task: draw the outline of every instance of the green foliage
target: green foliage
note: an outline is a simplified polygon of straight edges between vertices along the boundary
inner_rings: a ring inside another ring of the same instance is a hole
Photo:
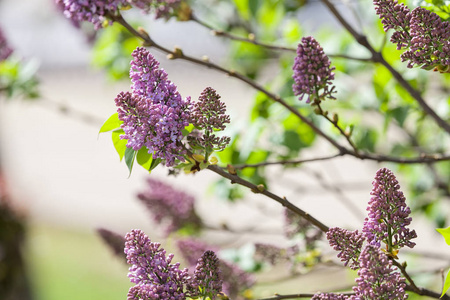
[[[96,41],[92,53],[92,64],[97,67],[105,69],[112,80],[117,80],[129,77],[129,66],[132,51],[136,49],[136,47],[140,45],[140,40],[133,35],[121,25],[113,23],[113,25],[107,27],[99,32],[99,36]]]
[[[448,246],[449,245],[450,247],[450,227],[446,228],[438,228],[436,229],[444,238]],[[450,289],[450,270],[447,275],[445,280],[441,297]]]
[[[0,94],[4,93],[7,98],[12,98],[20,95],[29,98],[35,98],[39,96],[38,90],[37,89],[38,81],[35,75],[38,65],[33,62],[27,62],[21,61],[13,57],[11,57],[6,60],[0,62]]]

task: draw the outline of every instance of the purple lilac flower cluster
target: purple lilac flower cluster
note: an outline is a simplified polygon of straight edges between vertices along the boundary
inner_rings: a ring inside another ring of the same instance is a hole
[[[58,6],[63,8],[63,12],[66,17],[72,20],[77,24],[83,21],[87,21],[94,24],[95,29],[99,29],[102,28],[105,21],[110,22],[109,17],[115,15],[120,7],[128,5],[126,0],[56,0],[56,3]]]
[[[232,299],[240,299],[239,294],[254,285],[255,279],[248,273],[243,270],[237,265],[221,259],[219,267],[221,272],[221,278],[223,282],[222,289],[223,293]],[[217,247],[211,246],[197,239],[184,239],[177,241],[177,245],[184,258],[191,267],[197,262],[196,257],[209,250],[217,251]]]
[[[201,94],[197,102],[194,102],[190,117],[190,123],[192,123],[197,130],[201,130],[203,132],[198,132],[188,137],[188,142],[193,149],[200,147],[204,149],[209,153],[214,150],[221,151],[230,143],[230,137],[218,137],[212,132],[219,130],[225,130],[226,124],[230,123],[230,116],[226,114],[226,105],[220,99],[220,97],[215,90],[208,86]]]
[[[310,299],[315,300],[362,300],[385,299],[403,300],[408,298],[408,296],[405,292],[405,279],[401,277],[401,274],[392,267],[392,263],[384,252],[378,247],[369,244],[363,249],[359,258],[360,263],[358,273],[358,277],[356,280],[357,285],[352,290],[356,293],[353,295],[349,295],[330,293],[317,293]]]
[[[310,299],[313,300],[345,300],[349,299],[349,296],[341,294],[329,293],[317,293]]]
[[[140,230],[133,230],[127,234],[124,251],[127,257],[127,263],[131,265],[128,276],[131,282],[136,285],[129,289],[128,300],[141,300],[160,299],[181,300],[185,299],[184,287],[188,282],[190,278],[187,269],[180,270],[179,263],[172,264],[173,254],[166,255],[166,251],[160,247],[160,243],[154,243]]]
[[[407,299],[408,295],[405,292],[405,279],[401,277],[400,273],[395,271],[392,265],[392,263],[384,252],[378,247],[371,245],[367,245],[361,253],[360,260],[360,268],[358,271],[357,286],[353,288],[359,299]]]
[[[340,228],[330,228],[327,234],[328,242],[336,251],[340,251],[338,257],[347,265],[354,270],[358,269],[357,286],[353,288],[355,295],[349,296],[344,296],[340,294],[316,294],[314,300],[327,299],[352,299],[356,300],[367,299],[407,299],[408,295],[405,294],[405,282],[399,273],[395,271],[388,256],[395,257],[401,247],[407,246],[412,248],[415,244],[410,240],[416,237],[416,232],[407,228],[411,224],[410,209],[406,204],[404,195],[400,190],[400,186],[393,172],[385,168],[377,171],[374,181],[368,208],[368,216],[365,220],[362,232],[345,230]],[[387,245],[387,252],[381,249],[381,242]],[[368,243],[363,248],[364,240]]]
[[[162,18],[167,19],[171,17],[179,6],[180,6],[181,0],[127,0],[131,5],[136,7],[142,10],[147,14],[154,10],[155,14],[155,19]]]
[[[222,287],[222,282],[221,275],[219,267],[219,260],[216,255],[213,251],[208,250],[204,252],[198,260],[194,273],[193,278],[188,284],[188,288],[191,297],[208,297],[212,300],[215,299],[217,294],[221,293]]]
[[[292,239],[297,235],[301,235],[302,239],[305,243],[305,248],[308,250],[316,249],[315,244],[316,242],[321,239],[323,234],[321,230],[311,225],[309,221],[288,209],[284,209],[284,233],[287,238]]]
[[[391,42],[396,43],[398,50],[405,49],[405,52],[401,56],[402,61],[408,61],[408,67],[411,68],[417,65],[425,69],[433,69],[443,72],[450,72],[450,23],[441,19],[438,15],[424,8],[418,7],[411,11],[408,7],[403,4],[399,4],[396,0],[374,0],[376,11],[383,23],[383,27],[386,32],[391,29],[395,30],[391,38]]]
[[[128,140],[127,147],[132,148],[136,151],[145,146],[154,159],[164,159],[166,166],[173,166],[176,160],[184,161],[185,150],[181,142],[183,138],[182,131],[189,123],[190,98],[182,99],[176,87],[168,78],[167,74],[163,69],[159,69],[159,63],[145,48],[139,47],[132,53],[133,59],[130,70],[130,76],[132,83],[132,92],[123,92],[118,95],[115,100],[118,111],[119,119],[124,122],[121,126],[125,133],[121,138]]]
[[[11,55],[13,51],[12,48],[10,48],[4,35],[2,30],[0,28],[0,62],[5,60]]]
[[[329,98],[334,99],[333,95],[335,86],[331,85],[334,78],[334,67],[330,67],[331,63],[318,42],[313,37],[309,36],[303,38],[297,49],[297,55],[293,67],[294,74],[293,75],[294,82],[293,87],[294,95],[299,96],[299,100],[302,100],[305,95],[309,95],[306,102],[326,100],[324,98]]]
[[[97,231],[102,239],[110,248],[116,256],[124,257],[124,252],[125,238],[121,235],[110,230],[102,228],[97,229]]]
[[[363,244],[365,239],[362,233],[358,232],[358,230],[354,231],[349,231],[338,227],[334,227],[329,229],[327,233],[327,238],[329,242],[330,246],[332,246],[334,250],[339,251],[337,257],[347,266],[354,270],[359,269],[359,261],[358,261]]]
[[[262,260],[267,262],[272,265],[275,265],[281,262],[289,261],[292,256],[295,256],[296,252],[298,252],[298,246],[289,248],[288,249],[275,246],[270,244],[257,243],[253,246],[255,246],[255,252],[254,256],[257,261],[261,261]]]
[[[368,216],[365,220],[363,228],[363,232],[368,242],[373,245],[380,247],[382,241],[387,245],[389,251],[398,249],[406,246],[413,248],[415,243],[410,241],[417,236],[415,230],[411,230],[406,226],[410,225],[412,219],[409,215],[411,211],[406,204],[405,198],[397,180],[392,171],[386,168],[383,168],[377,171],[372,190],[368,208]]]
[[[176,243],[178,248],[182,254],[187,263],[191,266],[195,265],[198,259],[204,252],[208,251],[212,251],[217,252],[218,248],[214,246],[209,245],[198,239],[186,238],[184,239],[178,239]]]
[[[148,186],[147,190],[138,194],[138,198],[142,201],[152,214],[155,222],[159,224],[163,223],[166,225],[165,232],[167,235],[184,227],[189,226],[195,229],[201,227],[201,220],[195,211],[194,204],[195,200],[193,196],[189,195],[184,192],[173,189],[172,187],[160,181],[148,177],[147,182]],[[196,259],[200,256],[196,255]]]

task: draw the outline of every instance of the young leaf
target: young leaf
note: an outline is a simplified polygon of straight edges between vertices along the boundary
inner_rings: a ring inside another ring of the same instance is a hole
[[[182,135],[185,136],[186,136],[190,133],[191,133],[194,128],[193,124],[189,124],[189,125],[185,127],[182,131]]]
[[[125,162],[129,170],[129,177],[131,174],[133,166],[136,156],[137,151],[136,151],[131,148],[126,148],[125,153]]]
[[[112,138],[113,144],[116,150],[119,155],[120,159],[121,162],[125,154],[126,148],[127,150],[126,143],[127,145],[127,140],[123,139],[120,138],[120,135],[124,134],[124,132],[121,128],[120,130],[116,130],[112,132]]]
[[[153,159],[151,163],[151,165],[149,171],[150,171],[157,167],[160,163],[162,159],[160,158],[156,158],[158,159]]]
[[[448,272],[445,280],[443,289],[442,293],[440,297],[442,298],[446,292],[447,292],[450,287],[450,269],[449,272]]]
[[[99,133],[106,132],[120,128],[120,126],[123,122],[118,118],[118,113],[116,112],[107,119],[102,126],[99,131]]]
[[[148,149],[146,147],[142,147],[137,153],[136,155],[136,159],[139,165],[140,165],[150,172],[151,170],[151,166],[153,162],[153,159],[152,154],[148,153]]]
[[[444,238],[447,244],[450,245],[450,227],[446,227],[448,228],[438,228],[436,229]]]

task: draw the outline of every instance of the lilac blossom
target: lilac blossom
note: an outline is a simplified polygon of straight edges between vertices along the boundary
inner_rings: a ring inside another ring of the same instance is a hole
[[[348,295],[339,294],[335,293],[317,293],[310,299],[313,300],[343,300],[350,299]]]
[[[7,40],[3,33],[3,32],[0,27],[0,62],[6,60],[12,53],[13,52],[12,48],[9,47]]]
[[[178,239],[176,243],[178,248],[182,254],[183,258],[185,259],[189,266],[195,266],[199,257],[205,252],[209,250],[216,252],[219,250],[216,246],[209,245],[198,239],[187,238],[185,239]]]
[[[55,0],[56,4],[63,9],[63,12],[66,17],[70,19],[76,24],[77,24],[83,21],[87,21],[94,24],[95,29],[99,29],[102,28],[105,21],[111,23],[110,17],[117,14],[118,9],[122,6],[128,5],[127,4],[126,0]]]
[[[374,0],[374,2],[376,13],[382,21],[384,31],[386,32],[390,29],[394,29],[395,31],[391,38],[391,42],[397,43],[397,49],[399,50],[403,48],[408,46],[411,38],[409,34],[410,18],[411,20],[410,12],[409,8],[404,4],[400,3],[396,0]]]
[[[311,250],[316,248],[315,245],[317,241],[321,239],[322,235],[322,231],[314,226],[313,227],[309,221],[288,209],[284,209],[284,233],[287,238],[292,239],[297,235],[302,235],[302,240],[304,240],[306,249]]]
[[[372,197],[369,202],[368,211],[368,216],[365,220],[362,230],[368,242],[373,245],[380,247],[382,241],[388,246],[388,252],[407,246],[413,248],[415,243],[410,240],[417,237],[415,230],[411,230],[406,226],[410,225],[412,219],[409,215],[411,211],[406,204],[404,195],[400,190],[399,184],[394,174],[388,168],[383,168],[378,170],[373,183],[373,188],[371,192]]]
[[[391,262],[386,254],[378,247],[371,245],[367,245],[362,251],[359,259],[360,261],[360,268],[358,271],[359,278],[356,279],[357,285],[353,289],[356,294],[356,299],[364,300],[383,299],[393,299],[400,300],[409,298],[405,291],[405,279],[401,277],[400,273],[395,272]]]
[[[411,12],[410,29],[411,40],[409,50],[402,54],[402,61],[409,61],[407,66],[411,68],[415,65],[421,66],[423,68],[429,68],[437,66],[448,70],[450,67],[450,23],[447,21],[443,22],[438,15],[424,8],[418,7]]]
[[[204,149],[209,153],[215,150],[219,151],[224,149],[230,142],[230,137],[219,137],[212,133],[218,130],[225,130],[226,124],[230,123],[230,117],[226,113],[226,105],[220,99],[220,97],[215,90],[210,87],[206,87],[197,101],[193,105],[190,117],[190,121],[196,129],[188,138],[189,143],[193,149],[200,147]]]
[[[254,257],[255,255],[256,260],[262,260],[267,262],[272,265],[275,265],[281,262],[285,261],[289,261],[290,255],[288,254],[294,254],[295,256],[295,253],[288,253],[287,249],[283,248],[273,245],[269,244],[257,243],[253,246],[255,246],[255,252]]]
[[[97,231],[104,242],[108,245],[115,255],[120,257],[123,258],[124,256],[124,252],[125,238],[121,235],[112,231],[102,228],[97,229]]]
[[[221,273],[219,267],[219,260],[214,252],[210,250],[204,252],[200,258],[198,259],[194,273],[193,278],[189,283],[187,288],[190,293],[190,297],[208,297],[212,300],[216,299],[216,295],[220,293],[222,289],[222,284]]]
[[[356,270],[359,268],[359,263],[358,259],[362,248],[362,246],[365,240],[363,234],[357,231],[351,231],[336,227],[329,229],[327,233],[327,238],[330,245],[334,250],[339,251],[337,257],[343,262],[345,266],[349,266],[351,269]]]
[[[330,67],[331,63],[318,42],[313,37],[309,36],[303,38],[297,49],[297,55],[293,67],[294,72],[293,77],[294,81],[293,88],[294,93],[301,101],[306,94],[308,97],[306,102],[308,103],[312,100],[320,101],[326,98],[334,99],[333,95],[335,87],[331,84],[334,77],[334,67]]]
[[[398,50],[405,49],[405,52],[401,56],[402,61],[408,61],[408,69],[418,65],[424,69],[434,69],[443,72],[449,72],[450,66],[450,23],[441,19],[438,15],[424,8],[418,7],[410,11],[409,7],[392,0],[374,0],[376,11],[383,23],[383,27],[386,32],[390,29],[395,30],[391,37],[391,42],[396,43]]]
[[[136,7],[142,10],[147,14],[154,10],[155,14],[155,19],[162,18],[169,19],[175,12],[180,5],[182,0],[127,0],[131,5]]]
[[[138,198],[146,205],[152,215],[156,223],[166,225],[165,233],[169,234],[184,227],[189,226],[195,228],[199,228],[201,225],[201,221],[197,214],[196,214],[194,205],[195,201],[194,197],[184,192],[179,191],[160,181],[148,177],[147,181],[148,187],[145,191],[138,194]],[[195,256],[197,260],[201,253]]]
[[[235,264],[224,260],[220,260],[219,269],[220,267],[223,284],[222,287],[223,294],[224,293],[232,299],[239,299],[238,294],[254,285],[255,281],[252,275],[243,270]],[[197,239],[184,239],[177,242],[177,246],[185,259],[190,266],[195,266],[198,257],[207,250],[211,250],[217,252],[218,248],[207,244]]]
[[[120,138],[128,140],[127,147],[132,148],[136,151],[145,146],[154,159],[164,159],[166,166],[173,166],[176,160],[184,161],[185,150],[181,142],[183,138],[182,131],[188,124],[190,104],[189,98],[183,100],[177,90],[176,86],[167,78],[167,74],[164,70],[159,68],[159,63],[145,48],[139,47],[132,53],[133,59],[130,70],[130,76],[132,83],[132,92],[122,92],[117,96],[115,101],[118,108],[119,119],[124,122],[121,126],[125,133]]]
[[[131,282],[136,285],[129,289],[128,298],[130,300],[164,299],[177,300],[185,300],[184,286],[188,283],[190,278],[187,269],[180,270],[179,263],[172,264],[173,254],[166,255],[166,251],[160,247],[160,244],[152,242],[145,233],[137,229],[127,233],[124,251],[127,258],[127,263],[131,265],[128,276]]]

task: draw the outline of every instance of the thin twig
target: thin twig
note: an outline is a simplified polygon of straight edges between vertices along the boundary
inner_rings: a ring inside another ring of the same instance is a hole
[[[261,298],[257,300],[274,300],[291,299],[310,298],[311,298],[316,294],[306,293],[300,293],[298,294],[289,294],[283,295],[275,294],[275,296],[266,298]],[[340,293],[338,294],[345,295],[349,295],[347,296],[354,295],[356,294],[352,292],[350,292],[346,293],[345,291],[344,293]]]
[[[337,115],[336,114],[336,119],[332,119],[328,116],[328,112],[324,111],[323,110],[320,104],[320,102],[318,102],[314,105],[318,107],[317,108],[320,115],[321,115],[333,125],[339,131],[342,136],[344,136],[347,141],[353,149],[353,150],[357,157],[358,155],[359,157],[359,153],[358,149],[351,139],[349,132],[348,134],[343,128],[342,129],[338,123]]]
[[[255,168],[273,165],[296,165],[309,162],[323,161],[332,159],[343,155],[339,153],[334,155],[319,157],[307,159],[289,160],[288,160],[272,162],[265,162],[254,164],[250,164],[232,165],[235,169],[239,170],[247,168]]]
[[[277,51],[296,52],[297,50],[296,48],[274,45],[262,42],[256,40],[253,34],[249,34],[249,37],[247,38],[234,35],[226,31],[216,29],[204,22],[198,19],[195,15],[191,16],[191,20],[206,28],[211,31],[214,36],[218,36],[227,38],[231,40],[249,43],[268,49]],[[363,62],[369,62],[373,60],[370,58],[362,58],[354,57],[344,54],[328,54],[329,57],[334,58],[339,58],[358,61]]]

